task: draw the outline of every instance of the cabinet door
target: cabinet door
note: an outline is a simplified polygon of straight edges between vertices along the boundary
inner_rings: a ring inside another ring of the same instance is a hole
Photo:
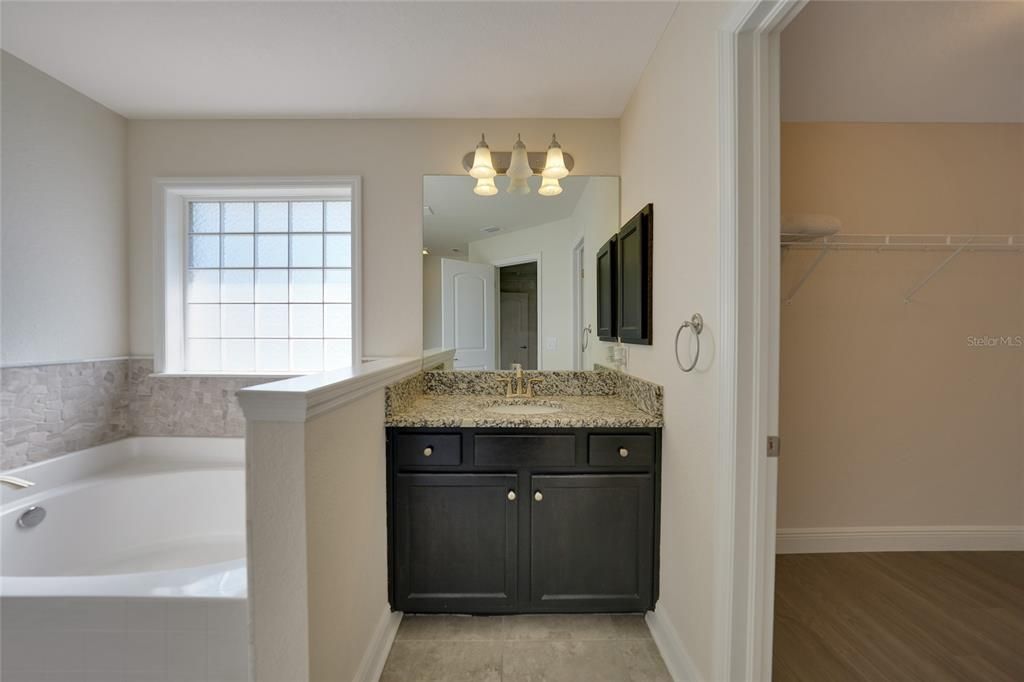
[[[537,611],[643,611],[651,608],[653,547],[653,510],[651,477],[647,475],[587,475],[531,476],[530,507],[530,609]]]
[[[653,225],[653,206],[649,204],[623,226],[618,235],[618,277],[618,335],[624,343],[651,344],[653,271],[652,229]]]
[[[616,273],[617,268],[616,249],[617,238],[614,236],[597,251],[596,261],[597,311],[597,335],[600,340],[607,341],[615,341],[617,336],[617,328],[616,324],[617,306],[616,298],[617,294]]]
[[[517,479],[514,475],[437,474],[398,474],[396,478],[395,568],[396,572],[395,608],[410,612],[478,612],[510,610],[516,605],[517,533]]]

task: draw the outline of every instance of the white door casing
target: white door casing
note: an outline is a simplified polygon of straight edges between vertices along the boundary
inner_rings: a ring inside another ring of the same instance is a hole
[[[750,0],[742,5],[719,36],[720,175],[721,197],[720,253],[722,365],[720,391],[721,425],[717,499],[715,617],[714,648],[715,680],[766,682],[771,679],[772,663],[775,546],[778,460],[768,456],[768,436],[778,434],[780,226],[779,111],[779,36],[808,0]]]
[[[442,288],[442,347],[455,349],[454,368],[459,369],[494,370],[496,365],[495,314],[495,268],[490,265],[441,258]]]

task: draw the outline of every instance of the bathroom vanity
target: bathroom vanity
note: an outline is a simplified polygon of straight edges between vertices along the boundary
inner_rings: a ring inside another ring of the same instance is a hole
[[[526,373],[558,384],[558,375],[575,375],[581,385],[603,392],[595,395],[558,395],[558,386],[549,386],[546,394],[529,399],[501,397],[494,387],[509,373],[481,372],[478,384],[468,383],[465,371],[422,374],[434,385],[411,395],[389,394],[387,457],[390,602],[397,611],[428,613],[639,612],[651,609],[657,597],[660,448],[660,392],[657,414],[646,413],[607,385],[628,380],[616,372],[560,372]],[[442,384],[450,379],[462,393],[449,393]]]

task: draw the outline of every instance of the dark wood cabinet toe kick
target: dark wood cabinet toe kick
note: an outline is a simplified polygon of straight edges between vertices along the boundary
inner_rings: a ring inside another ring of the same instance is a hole
[[[660,429],[440,429],[388,428],[387,439],[389,598],[393,609],[414,613],[518,613],[641,612],[651,609],[657,599],[660,490]]]

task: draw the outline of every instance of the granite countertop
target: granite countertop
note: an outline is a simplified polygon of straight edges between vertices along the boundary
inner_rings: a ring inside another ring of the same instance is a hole
[[[386,425],[396,427],[456,428],[461,427],[576,428],[596,427],[613,428],[650,428],[663,426],[662,418],[640,410],[624,398],[612,395],[552,395],[529,399],[519,398],[506,399],[499,395],[462,394],[458,395],[432,394],[413,395],[404,405],[389,414]],[[495,404],[513,403],[561,406],[559,412],[540,414],[511,414],[489,411]]]

